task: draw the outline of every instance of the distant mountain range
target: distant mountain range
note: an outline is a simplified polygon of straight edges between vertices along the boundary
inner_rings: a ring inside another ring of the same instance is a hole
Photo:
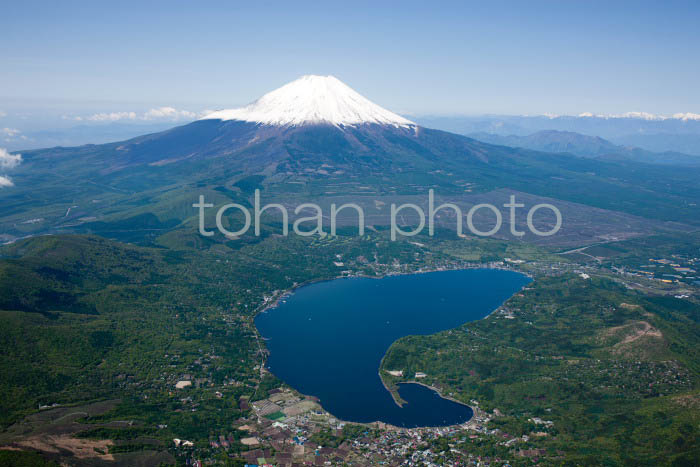
[[[700,119],[690,118],[642,118],[634,113],[621,116],[599,116],[593,115],[571,116],[545,116],[541,115],[529,116],[505,115],[457,116],[425,116],[413,118],[418,124],[460,134],[489,133],[505,136],[526,136],[540,131],[551,130],[577,133],[604,138],[615,144],[636,147],[651,151],[662,152],[669,151],[693,155],[700,155]]]
[[[519,147],[541,151],[556,153],[570,153],[581,157],[596,158],[608,160],[627,160],[645,163],[656,164],[687,165],[700,165],[700,157],[671,151],[661,152],[654,152],[635,147],[618,145],[597,136],[590,136],[568,131],[544,130],[526,136],[512,135],[505,136],[497,134],[481,132],[468,134],[468,136],[484,142],[512,147]]]
[[[124,140],[145,134],[166,130],[173,127],[174,122],[164,121],[165,122],[133,123],[114,122],[94,124],[83,124],[65,128],[36,130],[22,132],[20,137],[6,138],[2,145],[11,151],[21,151],[60,146],[67,147],[88,144],[97,144]]]

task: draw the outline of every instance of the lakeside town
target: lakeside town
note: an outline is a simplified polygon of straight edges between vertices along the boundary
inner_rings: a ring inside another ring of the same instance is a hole
[[[490,443],[511,451],[514,457],[536,460],[539,456],[546,455],[546,451],[534,448],[529,436],[517,437],[501,430],[486,427],[491,419],[503,415],[496,409],[491,414],[480,409],[477,401],[471,401],[474,416],[463,424],[441,427],[403,428],[382,423],[358,424],[341,421],[322,409],[314,397],[301,395],[290,389],[276,389],[268,398],[250,403],[241,400],[241,405],[253,409],[249,417],[238,420],[236,429],[245,434],[239,441],[249,450],[239,453],[248,466],[271,466],[378,465],[401,466],[476,465],[481,466],[510,464],[509,460],[498,456],[490,457],[470,453],[464,445]],[[225,451],[235,445],[237,436],[230,434],[222,434],[209,441],[212,449]],[[186,465],[199,466],[203,463],[186,456],[193,444],[176,438],[174,444],[186,459]],[[553,422],[535,417],[530,421],[540,428],[531,437],[546,437],[553,426]]]

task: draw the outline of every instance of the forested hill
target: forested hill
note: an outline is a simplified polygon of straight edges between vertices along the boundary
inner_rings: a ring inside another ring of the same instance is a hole
[[[391,383],[412,379],[417,371],[428,375],[422,380],[463,401],[476,400],[482,410],[503,414],[494,418],[492,426],[513,437],[542,432],[536,446],[549,452],[565,452],[572,465],[617,465],[632,462],[637,465],[691,465],[698,455],[700,400],[697,387],[700,376],[700,306],[678,298],[644,296],[610,280],[566,275],[539,279],[508,301],[487,319],[466,324],[457,329],[428,336],[411,336],[400,339],[390,348],[382,364],[383,370],[403,370],[406,378],[396,378],[383,371],[382,376]],[[492,452],[507,456],[507,451],[494,445]],[[553,422],[552,426],[533,422],[535,418]]]

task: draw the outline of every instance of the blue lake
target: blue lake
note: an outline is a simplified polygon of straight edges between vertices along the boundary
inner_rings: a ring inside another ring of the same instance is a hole
[[[358,422],[379,421],[405,427],[450,425],[467,421],[472,415],[471,408],[440,397],[431,389],[415,384],[399,384],[399,394],[408,403],[399,408],[381,382],[378,371],[381,360],[389,346],[397,339],[406,335],[429,334],[457,327],[465,322],[482,319],[530,281],[525,275],[509,271],[486,269],[472,269],[386,277],[381,279],[347,278],[311,284],[300,288],[278,305],[257,316],[256,324],[270,352],[268,367],[275,375],[302,393],[318,397],[326,410],[343,420]]]

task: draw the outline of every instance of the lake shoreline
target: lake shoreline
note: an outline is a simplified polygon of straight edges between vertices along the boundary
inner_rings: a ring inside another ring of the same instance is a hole
[[[505,266],[501,263],[481,263],[472,265],[455,265],[455,267],[445,267],[408,271],[391,271],[382,275],[369,275],[365,274],[341,275],[335,277],[317,278],[302,282],[279,292],[268,298],[260,306],[252,317],[255,323],[258,316],[285,303],[287,299],[299,289],[308,286],[324,282],[332,282],[338,279],[348,278],[367,279],[383,279],[395,276],[414,276],[420,274],[428,274],[441,272],[480,271],[499,270],[517,274],[532,281],[532,275],[517,268]],[[469,422],[474,416],[475,408],[464,402],[443,394],[441,390],[428,384],[414,380],[410,381],[386,381],[382,374],[383,363],[389,349],[399,339],[396,339],[387,346],[380,360],[380,364],[376,374],[380,379],[382,389],[388,391],[394,403],[397,407],[401,408],[408,402],[402,399],[398,391],[398,384],[415,384],[433,392],[439,399],[467,407],[471,410],[471,414],[465,413],[466,418],[458,422],[445,420],[445,424],[440,426],[454,426]],[[456,328],[462,324],[487,318],[497,310],[519,290],[515,290],[501,302],[476,319],[467,319],[463,322],[437,332],[445,331]],[[378,421],[372,422],[365,422],[361,424],[378,424],[384,426],[391,426],[399,429],[407,427],[386,421]],[[262,364],[267,371],[271,371],[268,365],[269,355],[268,351]],[[416,425],[415,428],[434,427],[438,425]],[[261,338],[265,339],[256,324],[256,332]],[[281,377],[284,384],[296,391]],[[347,420],[351,423],[358,423],[357,421]],[[325,404],[321,403],[322,407],[326,410]],[[269,350],[269,344],[264,344]],[[406,394],[413,394],[415,390]],[[345,418],[340,415],[339,420]],[[407,336],[416,332],[412,331]]]
[[[443,395],[441,390],[428,384],[420,382],[416,380],[402,381],[387,383],[382,374],[382,369],[384,360],[387,355],[389,348],[395,343],[392,343],[387,350],[381,360],[378,372],[378,375],[384,387],[391,395],[393,400],[397,406],[402,407],[406,402],[399,394],[397,384],[417,384],[432,390],[438,394],[442,398],[471,408],[474,415],[476,408],[452,397]],[[522,274],[532,280],[535,278],[529,273],[509,268],[497,267],[479,267],[477,268],[471,268],[457,269],[460,270],[485,269],[492,269],[512,271]],[[489,314],[478,320],[472,322],[488,319],[501,308],[509,300],[517,293],[523,290],[524,286],[505,300],[497,307],[492,310]]]
[[[477,266],[473,266],[450,268],[440,268],[407,272],[392,272],[379,276],[372,276],[364,274],[350,275],[341,275],[329,278],[311,279],[295,285],[282,291],[271,303],[265,303],[261,305],[259,310],[255,311],[252,317],[254,319],[260,314],[265,312],[279,305],[280,300],[290,295],[300,288],[314,284],[342,279],[359,278],[376,279],[378,280],[390,277],[421,274],[426,274],[438,272],[477,270],[481,269],[490,270],[501,270],[519,273],[534,281],[534,276],[529,272],[509,267],[490,265],[494,263],[481,263]],[[486,319],[501,306],[499,306],[482,319]]]

